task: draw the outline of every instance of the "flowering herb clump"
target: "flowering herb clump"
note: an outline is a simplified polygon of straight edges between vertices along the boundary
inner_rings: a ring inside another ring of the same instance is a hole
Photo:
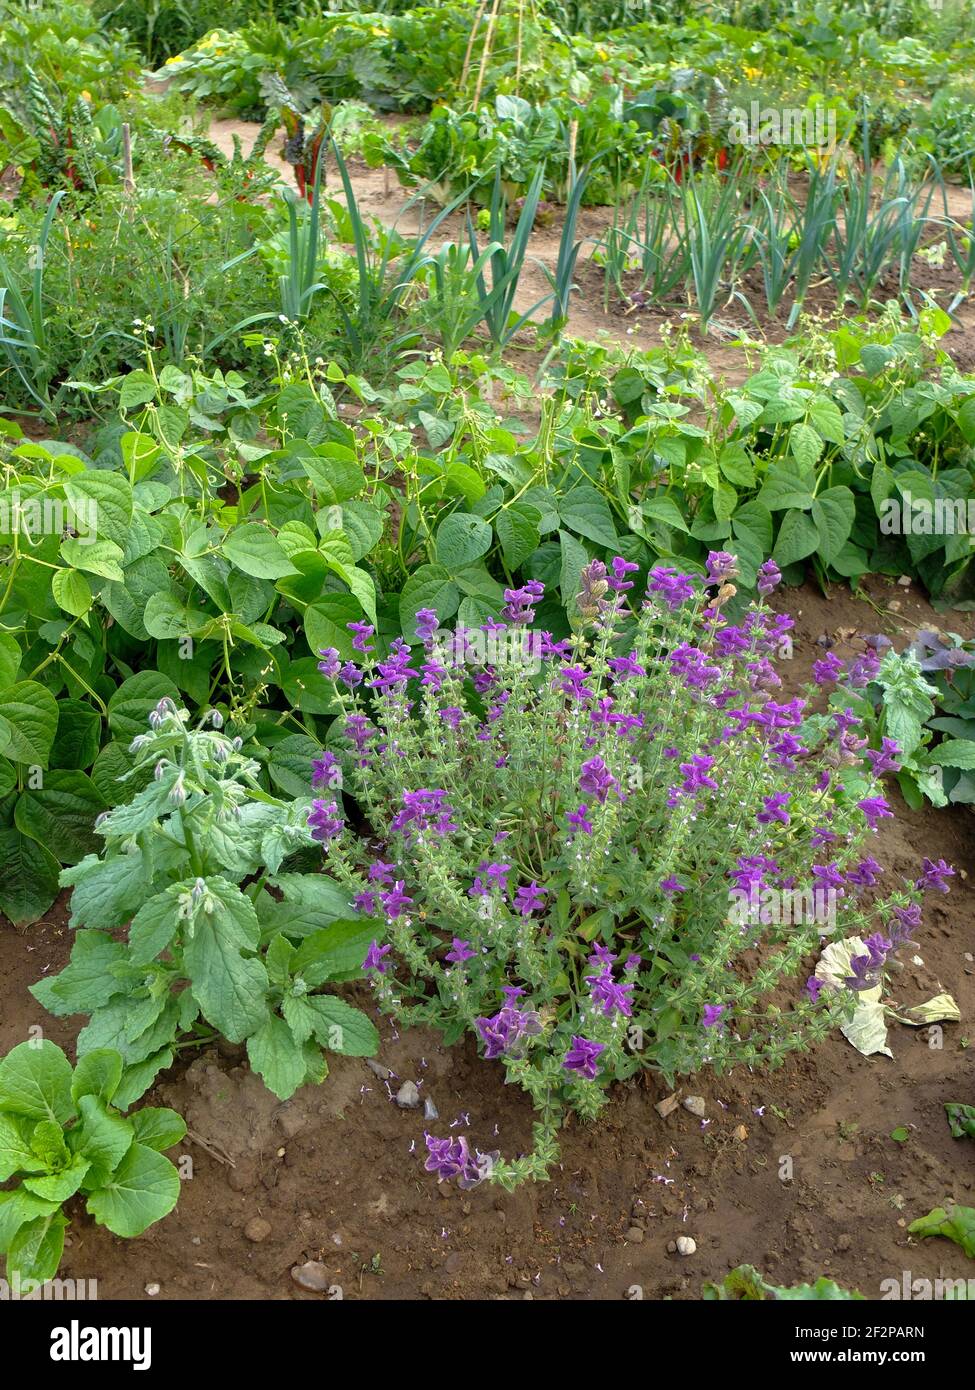
[[[466,1033],[532,1096],[538,1113],[533,1154],[487,1165],[505,1186],[544,1175],[558,1154],[556,1135],[567,1106],[592,1119],[605,1101],[607,1083],[651,1066],[669,1079],[704,1067],[772,1066],[825,1034],[854,1006],[860,976],[873,978],[916,923],[926,876],[876,895],[883,871],[869,851],[874,828],[890,812],[879,781],[894,751],[868,749],[850,712],[813,713],[812,697],[783,699],[773,661],[792,623],[766,604],[780,577],[772,561],[760,570],[758,599],[733,623],[723,613],[734,593],[735,558],[712,553],[704,580],[658,565],[639,598],[626,559],[583,569],[573,635],[562,642],[532,628],[542,584],[507,591],[503,616],[479,629],[442,633],[432,610],[419,611],[415,647],[398,638],[383,655],[373,650],[371,629],[356,626],[357,666],[323,651],[321,667],[344,710],[333,727],[338,737],[316,774],[325,791],[309,821],[333,874],[360,909],[385,923],[364,962],[380,1009],[404,1023],[434,1025],[450,1044]],[[874,941],[845,990],[807,979],[820,937],[836,932]],[[430,1136],[431,1167],[471,1177],[477,1164]],[[367,842],[343,828],[343,789],[376,836]]]

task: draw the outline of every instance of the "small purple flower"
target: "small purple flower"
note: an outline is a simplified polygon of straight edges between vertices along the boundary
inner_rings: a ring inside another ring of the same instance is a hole
[[[871,829],[874,829],[882,818],[891,818],[893,814],[885,798],[881,796],[864,798],[856,803],[863,812]]]
[[[583,803],[579,807],[577,812],[572,812],[566,813],[566,818],[569,823],[575,830],[591,835],[594,831],[591,822],[587,819],[588,807],[587,803]]]
[[[544,586],[540,581],[532,580],[520,588],[504,590],[505,606],[502,611],[502,617],[509,623],[515,626],[523,626],[530,625],[534,618],[534,607],[544,595]]]
[[[388,918],[392,919],[403,915],[407,908],[412,905],[413,899],[405,894],[403,880],[397,880],[387,892],[381,895],[381,901],[385,912]]]
[[[826,657],[814,663],[812,669],[812,675],[815,682],[820,685],[837,682],[843,674],[845,669],[845,664],[834,652],[829,652]]]
[[[338,813],[338,807],[334,800],[326,804],[323,799],[315,799],[307,818],[307,823],[314,839],[324,844],[335,838],[341,833],[344,824]]]
[[[364,654],[370,653],[374,649],[368,645],[368,639],[374,635],[375,628],[370,624],[359,622],[351,622],[346,625],[348,629],[355,634],[352,643],[354,649]]]
[[[363,679],[363,673],[355,663],[350,661],[344,664],[338,673],[338,678],[349,690],[353,689],[361,683]]]
[[[670,875],[661,881],[660,886],[662,891],[667,894],[679,894],[687,891],[686,887],[674,876]]]
[[[605,1045],[588,1040],[580,1036],[572,1036],[571,1045],[563,1061],[563,1069],[576,1072],[589,1080],[594,1080],[597,1072],[598,1057],[605,1049]]]
[[[590,988],[593,1002],[602,1008],[603,1016],[610,1017],[615,1011],[627,1017],[632,1015],[632,1004],[629,996],[634,990],[633,982],[617,983],[613,978],[611,968],[608,966],[597,974],[584,977]]]
[[[675,611],[694,596],[694,584],[691,576],[679,573],[674,567],[658,566],[649,571],[648,593],[659,595],[671,610]]]
[[[790,824],[790,816],[786,809],[791,799],[790,793],[778,793],[764,798],[764,809],[756,815],[757,822],[762,825],[767,825],[777,822],[787,826]]]
[[[329,750],[325,750],[321,758],[314,759],[312,763],[312,787],[326,787],[333,788],[341,785],[341,768],[334,754]]]
[[[875,776],[879,777],[888,772],[900,770],[901,764],[898,760],[901,750],[896,740],[883,736],[881,750],[867,749],[866,756],[870,762]]]
[[[436,611],[428,608],[421,608],[416,612],[415,623],[416,635],[419,641],[426,645],[432,640],[438,630],[439,622]]]
[[[331,647],[320,650],[319,655],[321,659],[318,664],[318,669],[327,679],[334,679],[338,674],[341,668],[340,654],[336,649]]]
[[[589,795],[593,796],[601,804],[605,803],[609,793],[614,787],[618,786],[617,779],[613,777],[602,758],[597,756],[582,764],[580,772],[579,783],[580,790]]]
[[[543,908],[546,890],[541,888],[534,880],[529,885],[519,887],[514,896],[514,906],[524,918]]]
[[[645,668],[635,661],[632,653],[622,657],[612,657],[608,659],[607,664],[617,680],[621,681],[630,677],[646,675]]]
[[[704,1027],[723,1027],[722,1018],[726,1011],[728,1006],[725,1004],[717,1005],[705,1005],[703,1011],[703,1018],[702,1022]]]
[[[626,560],[622,557],[616,556],[611,562],[612,577],[608,579],[609,586],[615,591],[621,593],[633,589],[633,583],[627,579],[627,575],[639,572],[639,564]]]
[[[770,559],[763,563],[758,572],[758,579],[757,588],[761,597],[768,597],[781,582],[782,576],[778,566],[774,561]]]
[[[466,1138],[462,1136],[439,1139],[429,1134],[425,1134],[428,1157],[425,1163],[425,1169],[430,1172],[437,1172],[439,1182],[457,1177],[459,1188],[468,1189],[477,1185],[489,1174],[491,1156],[478,1153],[472,1155]]]
[[[807,980],[805,986],[805,990],[809,998],[813,1003],[817,1002],[822,989],[824,982],[816,976],[810,976]]]
[[[737,576],[739,571],[737,557],[727,552],[721,551],[713,551],[708,554],[706,565],[707,573],[707,579],[710,584],[722,584],[731,580]]]
[[[384,958],[392,949],[390,945],[379,946],[378,941],[372,940],[361,968],[365,971],[374,970],[380,974],[385,974],[388,968]]]
[[[917,888],[923,891],[938,891],[946,894],[949,890],[947,879],[954,876],[955,870],[942,858],[935,862],[925,857],[922,861],[922,873],[916,884]]]
[[[446,954],[445,959],[452,964],[462,964],[476,955],[475,951],[470,947],[470,943],[455,936],[452,942],[452,949]]]

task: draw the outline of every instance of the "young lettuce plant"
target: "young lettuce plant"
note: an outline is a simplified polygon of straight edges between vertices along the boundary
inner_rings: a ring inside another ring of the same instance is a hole
[[[6,1254],[6,1275],[20,1297],[26,1295],[57,1275],[68,1221],[62,1210],[63,1203],[80,1193],[91,1216],[118,1236],[134,1237],[168,1214],[179,1200],[180,1174],[162,1151],[180,1142],[187,1130],[182,1118],[171,1109],[147,1108],[125,1117],[113,1106],[123,1071],[123,1058],[113,1049],[96,1049],[80,1060],[74,1071],[64,1052],[50,1040],[23,1042],[0,1060],[0,1182],[18,1184],[0,1192],[0,1253]]]
[[[398,638],[385,658],[374,657],[369,625],[353,624],[362,668],[325,651],[321,668],[345,707],[337,742],[318,770],[329,784],[339,777],[376,833],[378,850],[344,832],[336,796],[314,807],[332,873],[360,910],[387,918],[388,942],[376,938],[365,960],[380,1008],[402,1023],[437,1026],[450,1044],[469,1032],[531,1096],[539,1112],[534,1152],[510,1162],[472,1151],[467,1136],[428,1137],[428,1168],[469,1185],[487,1176],[508,1186],[545,1174],[558,1155],[557,1132],[568,1107],[590,1120],[604,1104],[608,1083],[652,1066],[669,1082],[708,1065],[720,1074],[736,1064],[773,1067],[826,1034],[917,926],[922,888],[940,885],[940,867],[870,902],[881,868],[863,849],[876,823],[890,813],[877,781],[890,762],[888,748],[867,758],[851,713],[807,715],[807,698],[776,699],[780,682],[771,661],[792,621],[770,611],[763,598],[736,623],[724,620],[737,561],[712,552],[704,583],[664,565],[651,569],[645,602],[631,608],[632,561],[592,562],[582,570],[572,638],[557,642],[530,627],[544,588],[538,580],[507,592],[502,622],[441,634],[434,610],[420,609],[415,628],[423,653]],[[808,971],[823,934],[867,934],[873,921],[882,929],[857,945],[849,982],[791,981]],[[781,577],[773,562],[760,570],[760,595],[767,596]]]
[[[266,792],[258,782],[259,764],[241,752],[241,741],[222,734],[222,717],[214,711],[190,729],[186,712],[165,697],[150,714],[150,731],[132,741],[136,777],[153,768],[147,784],[128,803],[102,815],[95,826],[107,843],[101,857],[91,854],[62,874],[61,884],[73,888],[71,926],[80,927],[67,968],[31,988],[36,998],[54,1014],[88,1013],[92,1017],[77,1039],[79,1057],[107,1046],[118,1048],[124,1063],[117,1104],[128,1105],[144,1093],[160,1070],[171,1065],[176,1051],[220,1036],[245,1045],[252,1066],[276,1095],[285,1100],[305,1082],[320,1082],[328,1073],[323,1050],[369,1056],[379,1044],[376,1030],[365,1014],[320,989],[325,983],[354,979],[375,929],[358,917],[336,885],[318,875],[281,871],[287,857],[315,842],[307,823],[309,800],[284,801]],[[125,941],[113,934],[128,925]]]

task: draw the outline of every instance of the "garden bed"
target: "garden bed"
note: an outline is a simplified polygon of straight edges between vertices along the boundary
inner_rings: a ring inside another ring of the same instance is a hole
[[[135,1241],[124,1244],[82,1216],[72,1224],[61,1276],[97,1280],[101,1298],[281,1299],[352,1298],[374,1299],[633,1298],[699,1299],[702,1285],[741,1263],[755,1264],[776,1284],[812,1282],[823,1273],[870,1298],[882,1298],[881,1280],[967,1278],[965,1257],[953,1246],[908,1237],[909,1222],[947,1199],[972,1206],[975,1180],[944,1120],[944,1103],[970,1097],[972,1065],[967,1036],[975,1005],[975,874],[971,811],[966,807],[912,813],[902,804],[877,833],[875,853],[894,872],[912,873],[920,854],[943,855],[962,872],[949,898],[932,903],[918,945],[922,965],[908,963],[896,986],[897,1001],[910,1006],[946,989],[958,1002],[964,1022],[944,1028],[943,1048],[932,1048],[925,1031],[892,1024],[889,1041],[895,1058],[863,1057],[837,1035],[768,1076],[684,1077],[678,1095],[703,1098],[706,1123],[680,1106],[663,1119],[654,1108],[668,1093],[650,1078],[615,1087],[610,1106],[593,1126],[570,1122],[552,1180],[507,1194],[487,1185],[465,1193],[423,1173],[423,1131],[460,1128],[485,1148],[495,1141],[511,1154],[530,1142],[532,1106],[471,1043],[448,1049],[426,1029],[400,1034],[383,1020],[377,1061],[396,1074],[388,1086],[362,1059],[333,1057],[326,1085],[304,1089],[283,1106],[242,1063],[242,1049],[226,1045],[188,1053],[147,1099],[182,1112],[192,1134],[177,1151],[193,1160],[176,1212]],[[36,1027],[69,1049],[77,1032],[71,1020],[51,1019],[27,992],[29,984],[64,967],[72,939],[64,899],[26,935],[0,931],[0,1053]],[[788,689],[806,677],[821,634],[853,629],[909,633],[939,618],[912,590],[871,584],[876,608],[899,605],[892,615],[836,592],[827,599],[808,585],[779,602],[797,618],[795,662],[782,668]],[[391,1098],[404,1080],[414,1080],[440,1111],[436,1126]],[[300,1290],[290,1272],[310,1259],[327,1267],[332,1294]],[[696,1254],[684,1258],[667,1247],[683,1234],[696,1241]],[[792,1159],[792,1181],[778,1177],[784,1159]],[[903,1127],[911,1136],[901,1144],[889,1136]]]

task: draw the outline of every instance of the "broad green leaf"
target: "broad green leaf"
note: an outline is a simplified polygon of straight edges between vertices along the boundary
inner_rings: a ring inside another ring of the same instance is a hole
[[[3,872],[0,876],[0,910],[17,929],[39,920],[49,909],[57,897],[59,884],[59,864],[47,848],[15,828],[0,830],[0,861],[3,865]]]
[[[908,1233],[923,1237],[942,1236],[948,1238],[961,1247],[965,1254],[971,1258],[975,1258],[975,1208],[956,1205],[950,1205],[946,1208],[940,1207],[935,1208],[925,1216],[913,1222],[908,1228]]]
[[[112,1049],[94,1050],[78,1060],[74,1073],[71,1089],[72,1099],[77,1104],[85,1097],[95,1097],[108,1106],[117,1089],[122,1075],[122,1060],[119,1054]]]
[[[133,1113],[130,1118],[137,1142],[156,1151],[161,1152],[181,1142],[188,1130],[182,1117],[176,1112],[168,1108],[150,1107]]]
[[[45,1164],[33,1151],[29,1143],[29,1136],[34,1124],[23,1116],[0,1113],[0,1183],[5,1182],[17,1172],[44,1172]]]
[[[330,995],[320,995],[311,997],[308,1002],[318,1015],[320,1021],[315,1033],[320,1044],[328,1050],[350,1056],[372,1056],[379,1048],[379,1035],[372,1021],[361,1011]]]
[[[177,1203],[180,1192],[180,1177],[174,1165],[161,1154],[143,1144],[134,1141],[107,1185],[89,1196],[86,1204],[88,1212],[100,1223],[117,1235],[130,1238],[139,1235],[149,1226],[169,1213]]]
[[[260,1028],[247,1039],[248,1058],[252,1067],[263,1079],[268,1089],[282,1100],[289,1099],[304,1081],[307,1065],[303,1051],[286,1022],[272,1013]]]
[[[604,496],[587,483],[574,488],[559,500],[559,516],[564,528],[597,544],[611,548],[617,545],[618,537],[609,506]]]
[[[132,490],[127,478],[116,472],[92,469],[75,475],[64,483],[65,494],[77,519],[77,529],[84,533],[96,532],[99,538],[113,543],[124,550],[133,510]]]
[[[61,862],[67,864],[75,863],[89,853],[97,851],[100,843],[92,828],[95,819],[108,805],[87,774],[80,771],[53,769],[44,774],[42,784],[35,788],[27,787],[20,796],[15,809],[15,824],[20,831],[55,851]]]
[[[90,854],[77,864],[61,871],[61,885],[75,888],[71,899],[71,926],[112,929],[125,925],[134,916],[145,896],[146,871],[141,848],[131,853],[120,853],[102,861]]]
[[[124,555],[123,549],[110,540],[100,538],[90,541],[71,538],[62,542],[60,549],[61,555],[68,565],[111,581],[124,582],[124,573],[121,566]]]
[[[71,1094],[72,1068],[62,1050],[49,1040],[33,1040],[14,1047],[0,1062],[0,1111],[39,1120],[48,1120],[63,1126],[74,1112]]]
[[[213,912],[197,912],[193,933],[184,946],[184,959],[194,996],[207,1020],[222,1032],[230,1042],[239,1042],[262,1025],[267,1016],[267,974],[262,962],[242,954],[257,947],[260,930],[253,904],[245,894],[223,878],[207,878],[207,893],[213,903]]]
[[[247,522],[234,528],[223,541],[222,550],[228,559],[246,573],[255,577],[274,580],[296,572],[285,551],[268,528],[256,522]]]
[[[9,736],[3,750],[5,756],[13,761],[46,768],[48,764],[48,756],[56,733],[58,718],[57,702],[49,690],[38,682],[26,680],[7,687],[0,698],[0,725],[7,729]]]
[[[473,563],[489,551],[492,541],[491,526],[481,518],[470,513],[454,512],[442,521],[436,532],[436,550],[438,564],[453,572]]]
[[[59,1267],[64,1245],[64,1235],[68,1222],[58,1206],[32,1221],[22,1225],[11,1242],[7,1254],[7,1273],[9,1280],[18,1279],[22,1284],[29,1279],[41,1284],[54,1278]]]
[[[789,510],[783,518],[771,557],[782,567],[796,563],[816,551],[820,543],[819,532],[815,523],[805,511]]]
[[[92,591],[87,579],[78,569],[62,568],[56,570],[52,578],[52,590],[55,600],[64,611],[75,617],[83,616],[92,605]]]

